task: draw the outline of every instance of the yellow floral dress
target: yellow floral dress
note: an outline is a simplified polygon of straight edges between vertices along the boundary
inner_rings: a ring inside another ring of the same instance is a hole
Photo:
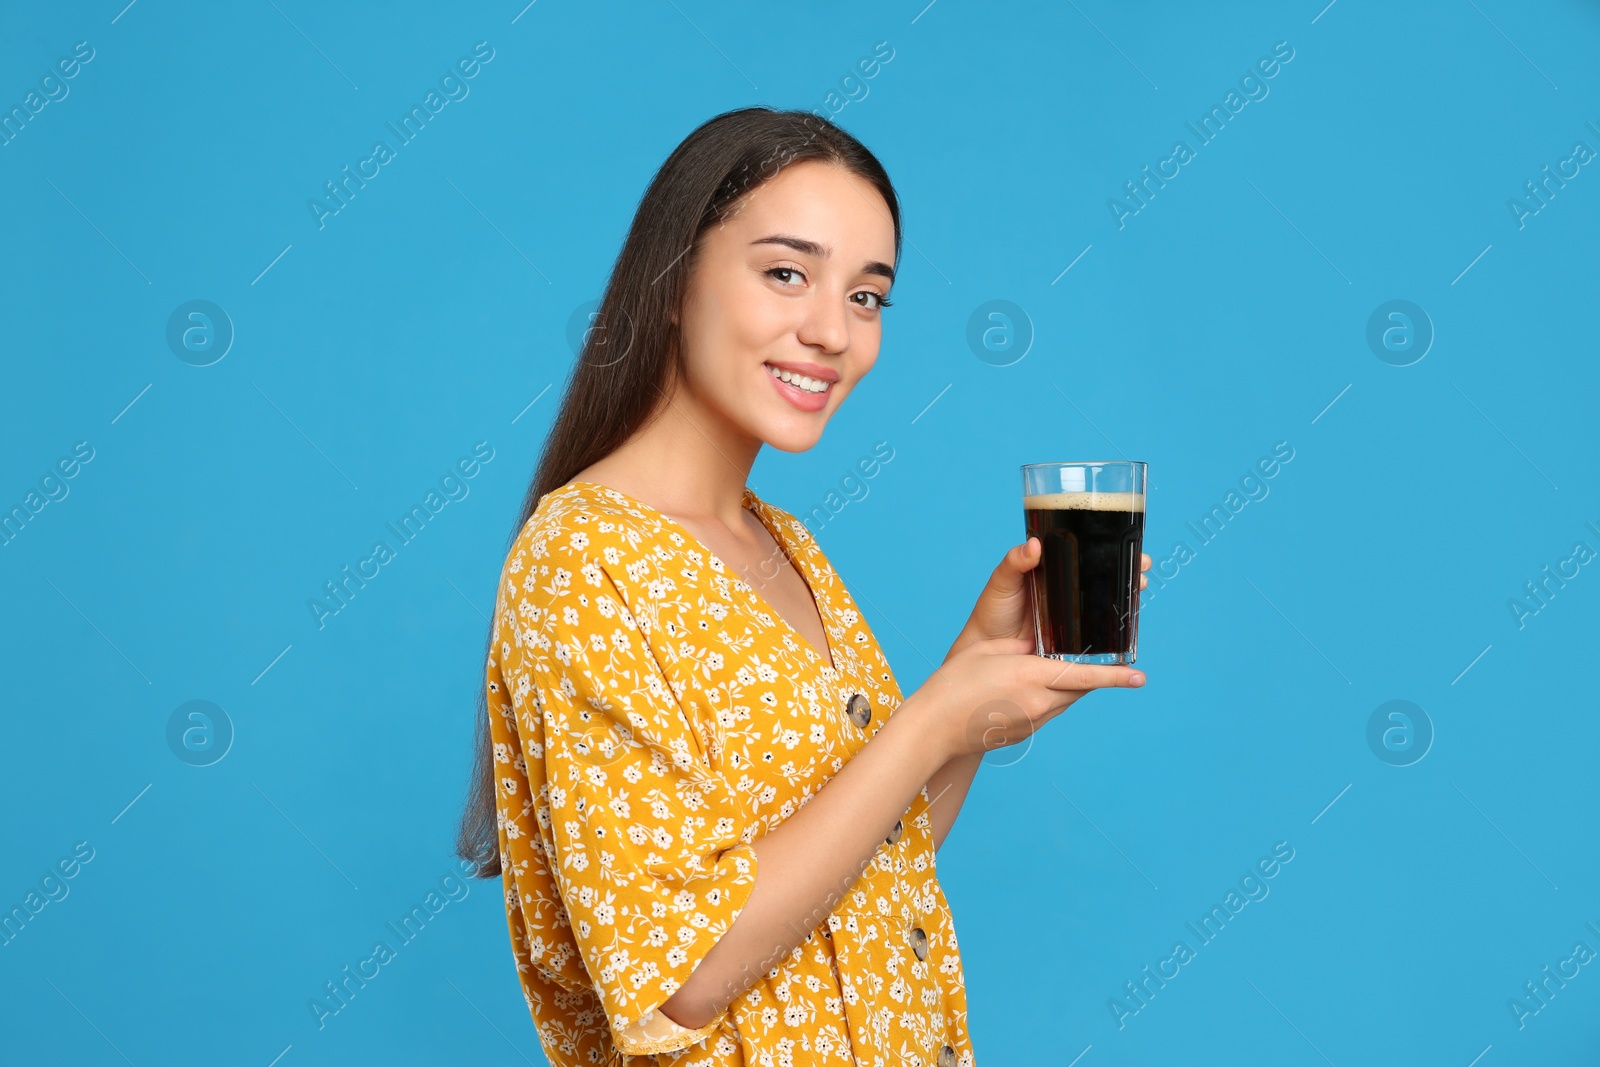
[[[599,484],[576,481],[545,495],[510,549],[498,587],[487,676],[506,911],[518,978],[551,1065],[712,1067],[853,1064],[863,1067],[972,1067],[963,974],[949,906],[936,876],[928,791],[922,789],[844,898],[790,953],[702,1029],[683,1028],[658,1011],[735,920],[758,876],[754,841],[790,817],[866,744],[903,699],[876,639],[809,531],[790,514],[744,490],[744,506],[760,519],[805,579],[821,613],[833,666],[686,528],[648,505]]]

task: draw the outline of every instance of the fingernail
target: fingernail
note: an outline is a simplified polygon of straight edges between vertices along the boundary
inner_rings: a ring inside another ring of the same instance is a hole
[[[1143,685],[1145,681],[1145,677],[1143,674],[1135,673],[1130,677],[1129,684],[1133,687],[1138,687]]]

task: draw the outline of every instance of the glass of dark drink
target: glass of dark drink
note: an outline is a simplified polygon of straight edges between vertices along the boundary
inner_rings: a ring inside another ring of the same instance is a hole
[[[1064,661],[1124,665],[1136,660],[1140,565],[1145,517],[1147,463],[1134,461],[1033,463],[1022,467],[1026,532],[1041,541],[1042,559],[1030,573],[1038,654]]]

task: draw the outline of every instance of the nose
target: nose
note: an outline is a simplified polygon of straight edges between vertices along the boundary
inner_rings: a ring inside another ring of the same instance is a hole
[[[849,341],[848,309],[843,298],[818,293],[808,304],[796,336],[802,343],[816,348],[828,354],[839,354],[847,348]]]

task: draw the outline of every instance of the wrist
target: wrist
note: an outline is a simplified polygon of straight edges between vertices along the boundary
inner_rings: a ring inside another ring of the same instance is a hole
[[[882,729],[887,730],[898,722],[906,746],[912,752],[919,773],[925,780],[942,768],[957,752],[948,731],[948,724],[943,721],[934,702],[930,697],[929,686],[942,684],[936,673],[917,690],[905,698]]]
[[[947,662],[962,651],[967,646],[981,639],[972,620],[970,618],[957,635],[945,657],[944,662]]]

